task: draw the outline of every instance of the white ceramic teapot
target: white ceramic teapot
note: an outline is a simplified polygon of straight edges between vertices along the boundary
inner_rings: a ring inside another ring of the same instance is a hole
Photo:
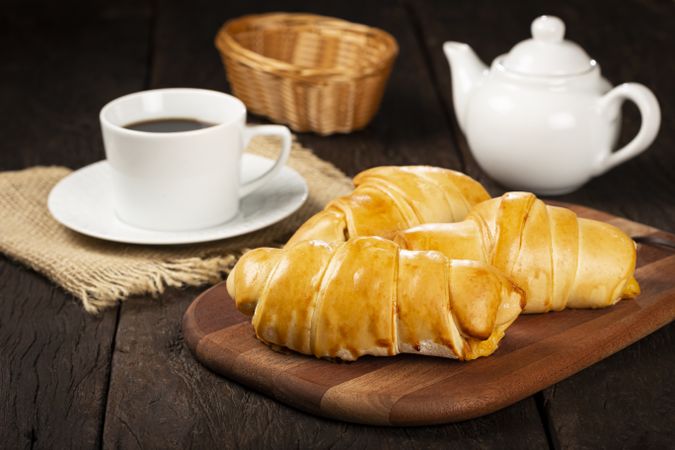
[[[546,195],[562,194],[575,190],[590,179],[639,154],[649,146],[656,136],[660,123],[660,108],[653,93],[640,83],[625,83],[613,89],[610,83],[601,76],[598,64],[581,48],[573,42],[563,40],[565,25],[558,17],[542,16],[532,22],[532,38],[517,44],[508,54],[497,57],[489,70],[467,44],[447,41],[443,47],[452,71],[454,106],[459,124],[478,163],[493,178],[511,188],[527,190]],[[620,105],[626,98],[635,102],[642,116],[642,125],[636,137],[623,148],[612,152],[621,128]]]

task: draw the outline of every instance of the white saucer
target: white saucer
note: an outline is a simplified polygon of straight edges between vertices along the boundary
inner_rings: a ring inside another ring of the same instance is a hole
[[[107,161],[101,161],[85,167],[74,172],[57,183],[49,194],[48,208],[54,218],[63,225],[85,235],[116,242],[139,244],[182,244],[203,242],[233,237],[260,229],[282,220],[298,209],[307,198],[308,188],[303,178],[295,171],[287,166],[283,168],[279,174],[262,187],[242,199],[238,216],[228,222],[209,228],[187,231],[156,231],[137,228],[120,221],[113,210],[111,190],[111,169]],[[242,182],[253,179],[267,170],[275,162],[266,158],[250,154],[243,154]]]

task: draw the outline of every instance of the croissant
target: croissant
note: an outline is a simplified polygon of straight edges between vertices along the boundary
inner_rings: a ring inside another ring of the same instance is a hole
[[[521,312],[524,298],[521,290],[493,268],[476,261],[452,261],[437,252],[401,250],[394,242],[376,237],[359,237],[340,244],[318,241],[305,241],[283,249],[261,248],[245,253],[227,278],[227,289],[240,311],[253,316],[252,323],[258,339],[272,346],[280,346],[318,357],[354,360],[363,355],[381,356],[411,353],[468,360],[488,355],[495,351],[505,331]]]
[[[337,199],[328,204],[325,209],[312,217],[298,229],[289,241],[288,245],[307,240],[321,240],[329,242],[343,242],[351,237],[364,236],[378,236],[390,239],[396,231],[425,223],[457,222],[464,219],[472,206],[491,197],[480,183],[459,172],[440,168],[425,166],[384,166],[370,169],[360,173],[354,179],[355,190],[351,194]]]
[[[449,258],[477,260],[492,264],[525,291],[527,302],[524,313],[538,313],[569,308],[599,308],[613,305],[622,298],[632,298],[640,294],[639,285],[633,276],[636,262],[636,250],[634,242],[623,232],[610,224],[578,217],[569,209],[546,205],[532,194],[523,192],[512,192],[476,205],[465,221],[453,224],[428,224],[402,231],[394,239],[402,248],[439,251]]]

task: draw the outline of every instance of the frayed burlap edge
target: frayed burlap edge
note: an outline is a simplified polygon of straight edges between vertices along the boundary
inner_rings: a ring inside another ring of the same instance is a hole
[[[0,173],[0,250],[9,257],[43,274],[80,300],[87,312],[94,314],[132,296],[145,295],[157,297],[170,287],[201,286],[220,282],[247,249],[262,246],[277,246],[308,218],[336,196],[351,191],[351,180],[329,163],[318,158],[309,150],[302,148],[296,141],[288,163],[306,179],[310,192],[308,200],[299,210],[288,218],[270,227],[237,238],[201,244],[163,247],[118,244],[87,237],[67,229],[56,222],[47,211],[47,196],[52,187],[61,179],[70,173],[69,169],[61,167],[35,167],[20,171]],[[275,139],[257,138],[247,151],[264,156],[273,157],[278,149]]]

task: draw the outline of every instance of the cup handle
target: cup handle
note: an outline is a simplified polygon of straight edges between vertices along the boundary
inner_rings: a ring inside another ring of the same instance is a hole
[[[240,198],[245,196],[257,189],[279,173],[286,162],[290,153],[292,140],[290,131],[287,127],[279,125],[261,125],[257,126],[246,126],[243,131],[243,137],[244,147],[247,147],[252,138],[259,135],[277,136],[282,139],[281,152],[278,158],[272,167],[262,175],[241,185],[239,191]]]
[[[596,164],[594,175],[599,175],[643,152],[654,140],[660,127],[661,115],[659,104],[653,93],[644,85],[637,83],[625,83],[616,87],[602,97],[599,104],[601,115],[607,117],[607,111],[618,103],[628,99],[636,103],[641,115],[641,126],[637,134],[630,142],[620,149],[614,152],[609,149]]]

